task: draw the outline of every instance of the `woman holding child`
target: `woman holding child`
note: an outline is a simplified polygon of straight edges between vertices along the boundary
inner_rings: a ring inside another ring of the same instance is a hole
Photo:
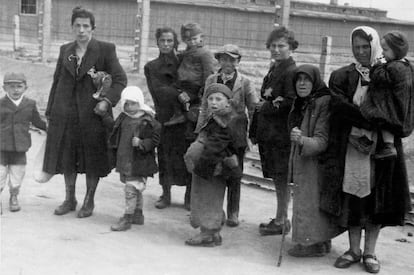
[[[370,82],[369,74],[370,68],[376,63],[381,52],[378,33],[370,27],[362,26],[354,29],[351,34],[351,45],[355,62],[333,72],[330,78],[329,85],[333,94],[332,99],[331,128],[329,148],[322,161],[324,171],[321,183],[325,192],[321,195],[320,206],[322,210],[338,216],[340,220],[340,225],[348,230],[350,249],[336,260],[335,267],[340,268],[346,268],[362,260],[366,271],[370,273],[377,273],[380,269],[380,263],[376,256],[375,249],[380,230],[384,226],[403,225],[405,213],[410,210],[410,202],[406,169],[400,132],[394,130],[396,125],[389,120],[380,126],[391,132],[394,136],[394,145],[396,149],[396,156],[391,158],[375,159],[374,156],[383,141],[378,133],[380,129],[378,124],[369,121],[361,114],[360,107],[366,95]],[[363,228],[365,232],[365,242],[363,252],[360,248]],[[406,113],[408,110],[399,110]]]

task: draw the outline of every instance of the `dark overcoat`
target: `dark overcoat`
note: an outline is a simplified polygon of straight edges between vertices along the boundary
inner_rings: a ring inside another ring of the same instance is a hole
[[[120,95],[127,82],[126,74],[122,68],[117,57],[114,44],[91,39],[88,46],[79,69],[76,69],[76,41],[61,46],[45,115],[49,118],[49,128],[46,145],[44,171],[52,174],[63,173],[67,164],[61,161],[62,153],[66,148],[64,140],[67,136],[67,130],[70,123],[74,124],[80,135],[78,147],[84,163],[76,172],[81,173],[87,173],[102,177],[107,175],[111,170],[108,158],[107,139],[108,135],[100,116],[94,113],[94,109],[98,101],[91,96],[96,90],[91,77],[87,72],[93,68],[97,71],[104,71],[112,75],[112,84],[105,97],[115,106],[120,99]]]
[[[295,95],[293,84],[293,75],[297,65],[291,57],[281,62],[278,66],[272,66],[262,82],[261,95],[263,100],[263,104],[257,111],[253,117],[253,121],[250,130],[249,136],[256,139],[259,145],[260,155],[262,164],[262,168],[264,177],[274,178],[277,175],[287,175],[288,164],[290,148],[290,139],[287,124],[288,117]],[[279,96],[283,97],[284,101],[280,104],[279,108],[274,107],[271,102]],[[272,88],[272,97],[264,98],[265,89]]]
[[[359,81],[359,73],[356,71],[354,63],[334,71],[331,75],[329,85],[332,92],[331,109],[331,125],[328,149],[324,155],[320,159],[323,171],[323,178],[321,181],[323,193],[321,195],[321,208],[329,213],[339,216],[343,213],[342,204],[344,197],[344,193],[342,193],[342,185],[344,177],[345,159],[348,141],[348,137],[351,130],[352,126],[369,130],[377,130],[374,125],[368,122],[362,115],[358,107],[352,103],[353,98]],[[394,143],[397,150],[397,155],[396,159],[375,160],[374,185],[370,195],[373,205],[370,206],[373,211],[372,222],[385,226],[390,225],[403,225],[405,213],[411,209],[407,174],[401,138],[398,134],[394,132]]]
[[[5,95],[0,101],[0,150],[3,151],[26,152],[31,146],[31,137],[29,131],[30,124],[32,124],[39,129],[46,130],[46,123],[41,118],[37,109],[35,101],[24,96],[20,104],[17,106]]]
[[[178,60],[174,53],[166,54],[161,53],[159,57],[147,63],[144,67],[145,76],[147,81],[148,88],[153,100],[155,107],[157,120],[162,123],[166,122],[173,116],[174,112],[173,106],[177,99],[178,94],[180,93],[174,85],[177,79]],[[161,133],[161,138],[158,150],[159,179],[161,185],[179,185],[183,186],[191,183],[191,176],[186,169],[183,157],[189,145],[185,138],[186,124],[178,124],[168,127],[162,126]]]

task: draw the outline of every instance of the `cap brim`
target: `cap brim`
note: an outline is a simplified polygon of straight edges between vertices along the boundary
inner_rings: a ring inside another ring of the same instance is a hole
[[[221,55],[227,55],[235,59],[237,59],[241,58],[241,55],[235,54],[236,53],[226,52],[218,52],[214,54],[214,57],[217,59],[219,59]]]

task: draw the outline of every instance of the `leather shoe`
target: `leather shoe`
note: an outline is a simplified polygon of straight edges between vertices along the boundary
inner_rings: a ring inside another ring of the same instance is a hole
[[[361,256],[362,252],[360,251],[359,255],[356,254],[350,250],[348,250],[335,261],[334,266],[337,268],[341,268],[341,269],[350,267],[352,264],[359,263],[361,260]]]
[[[363,258],[363,264],[365,268],[365,270],[369,273],[378,273],[380,270],[380,264],[375,255],[364,255]]]
[[[65,200],[62,204],[55,209],[54,214],[57,215],[64,215],[72,211],[75,211],[76,209],[77,201],[75,200],[71,201]]]
[[[95,205],[89,206],[87,206],[83,205],[81,209],[79,211],[77,215],[78,218],[85,218],[91,216],[93,212],[94,206]]]

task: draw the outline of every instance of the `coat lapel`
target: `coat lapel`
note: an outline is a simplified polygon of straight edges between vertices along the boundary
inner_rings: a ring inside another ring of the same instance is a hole
[[[96,40],[92,38],[88,45],[87,50],[84,57],[83,58],[81,66],[78,77],[78,79],[80,79],[95,65],[100,54],[99,49],[100,51],[99,46]]]
[[[62,62],[64,67],[68,70],[73,77],[75,77],[76,71],[76,62],[77,62],[75,57],[76,53],[75,49],[76,45],[76,42],[73,42],[67,46],[64,53],[63,54],[63,58]]]
[[[237,77],[236,77],[232,92],[233,92],[233,95],[240,89],[242,88],[242,77],[237,71]]]
[[[21,102],[17,107],[18,110],[24,109],[29,103],[29,100],[25,97],[24,96]]]

